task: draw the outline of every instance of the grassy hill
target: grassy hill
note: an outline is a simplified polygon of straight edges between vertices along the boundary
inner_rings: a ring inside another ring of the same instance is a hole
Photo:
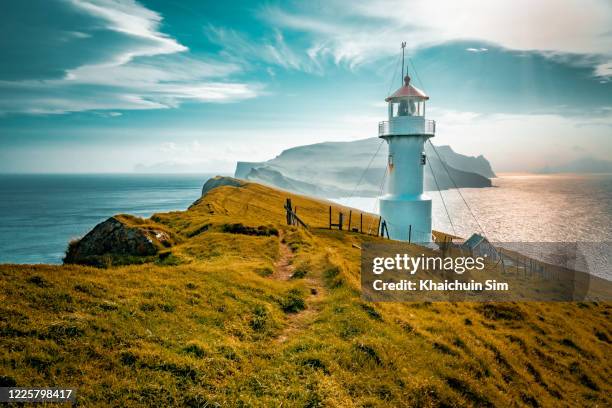
[[[359,281],[360,244],[377,238],[363,234],[326,230],[329,203],[253,184],[216,187],[186,211],[153,215],[145,224],[160,225],[175,237],[176,244],[143,264],[99,268],[80,266],[0,266],[0,386],[76,386],[78,399],[85,406],[282,406],[286,407],[509,406],[612,406],[611,304],[599,303],[367,303],[360,299]],[[290,196],[301,218],[312,227],[308,230],[285,226],[283,203]],[[364,225],[375,225],[374,216],[364,216]]]

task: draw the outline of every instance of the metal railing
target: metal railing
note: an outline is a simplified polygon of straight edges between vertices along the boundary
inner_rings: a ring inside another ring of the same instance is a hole
[[[394,134],[403,134],[400,132],[390,132],[390,126],[389,121],[383,121],[378,123],[378,132],[379,136],[389,135]],[[424,125],[423,134],[435,134],[436,124],[434,120],[425,120]]]

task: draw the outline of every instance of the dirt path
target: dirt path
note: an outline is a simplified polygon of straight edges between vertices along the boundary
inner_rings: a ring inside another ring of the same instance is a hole
[[[286,281],[290,279],[293,273],[293,266],[291,263],[293,258],[293,254],[291,250],[283,241],[282,232],[279,237],[279,258],[274,265],[274,272],[272,278]]]
[[[316,319],[323,306],[324,293],[323,292],[324,289],[316,279],[307,279],[308,284],[307,287],[310,292],[305,300],[306,308],[298,313],[290,314],[287,315],[288,323],[276,340],[279,343],[284,343],[295,336],[300,332],[306,330]]]
[[[279,343],[283,343],[294,336],[299,332],[308,328],[311,323],[315,321],[316,317],[323,307],[323,302],[325,290],[320,279],[313,275],[313,271],[309,271],[305,278],[301,279],[305,284],[307,290],[309,291],[305,301],[306,308],[300,312],[287,315],[288,323],[280,335],[275,339]],[[279,240],[279,258],[275,264],[275,270],[271,278],[287,281],[291,278],[294,269],[292,264],[293,254],[290,248],[282,242],[282,233]]]

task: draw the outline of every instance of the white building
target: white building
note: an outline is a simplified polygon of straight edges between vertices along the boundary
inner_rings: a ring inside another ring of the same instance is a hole
[[[424,168],[427,159],[424,152],[424,143],[435,134],[435,122],[425,118],[425,103],[429,98],[424,92],[410,84],[410,78],[407,74],[404,79],[404,85],[384,100],[388,103],[388,121],[379,123],[379,136],[387,141],[389,148],[387,181],[385,187],[385,194],[379,198],[380,215],[386,223],[390,239],[427,243],[432,241],[432,214],[431,199],[423,192],[424,176]]]

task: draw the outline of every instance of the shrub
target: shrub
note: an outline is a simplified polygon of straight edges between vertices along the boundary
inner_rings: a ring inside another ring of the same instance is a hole
[[[508,320],[519,321],[524,320],[524,313],[517,307],[512,305],[502,304],[485,304],[478,309],[487,319],[494,320]]]
[[[154,304],[148,303],[144,303],[140,305],[140,310],[143,311],[147,312],[150,311],[154,311],[156,308]]]
[[[160,252],[158,259],[157,264],[163,266],[173,266],[180,265],[182,262],[180,258],[174,255],[170,252],[162,252],[161,254]]]
[[[49,368],[53,363],[50,357],[43,355],[36,355],[32,356],[25,357],[26,364],[40,372],[47,372]]]
[[[335,265],[331,265],[324,271],[323,276],[328,287],[333,289],[343,286],[343,280],[340,274],[341,271],[339,267]]]
[[[114,311],[119,309],[118,305],[116,303],[109,301],[103,301],[103,302],[99,304],[99,306],[102,310],[109,311]]]
[[[27,283],[31,283],[41,288],[46,288],[52,286],[51,284],[42,277],[38,275],[34,275],[27,279]]]
[[[253,271],[259,275],[263,277],[266,277],[271,275],[274,273],[273,269],[267,266],[265,267],[257,268]]]
[[[377,365],[382,365],[382,360],[376,351],[372,346],[362,343],[358,343],[354,345],[354,349],[359,352],[363,354],[374,361]]]
[[[82,282],[74,286],[74,290],[95,297],[102,297],[107,290],[103,286],[96,283],[86,282]]]
[[[199,358],[204,358],[207,354],[207,353],[205,349],[199,345],[195,343],[191,343],[189,344],[183,348],[183,352],[188,353],[186,354],[191,354]]]
[[[0,387],[16,387],[17,385],[16,381],[13,377],[4,375],[0,375]]]
[[[282,310],[286,313],[296,313],[306,308],[304,299],[302,293],[297,289],[291,289],[284,298],[281,299],[280,304]]]
[[[360,307],[368,314],[368,316],[375,320],[379,321],[383,321],[382,315],[372,306],[368,304],[362,303],[360,303]]]
[[[120,360],[122,364],[130,366],[134,366],[135,365],[137,361],[137,357],[133,352],[129,351],[125,351],[120,354]]]
[[[310,265],[307,263],[302,263],[295,268],[292,275],[291,274],[291,279],[299,279],[304,278],[307,274],[309,270]]]
[[[241,223],[236,223],[232,224],[222,224],[222,231],[228,233],[248,235],[257,236],[278,236],[278,230],[275,228],[261,225],[257,227],[246,226]]]
[[[327,368],[325,363],[320,359],[316,357],[305,357],[300,360],[300,364],[303,366],[308,367],[312,369],[319,370],[326,374],[329,374],[329,370]]]
[[[437,342],[433,342],[433,347],[437,350],[444,354],[455,356],[459,355],[458,354],[458,353],[447,345],[443,343]]]
[[[267,325],[268,317],[268,313],[264,305],[256,305],[253,311],[253,316],[250,323],[251,327],[256,331],[264,331]]]
[[[200,234],[204,232],[208,231],[211,225],[210,222],[199,227],[194,230],[187,233],[187,235],[190,239],[191,238]]]
[[[481,394],[476,391],[466,382],[458,378],[452,377],[448,376],[450,377],[446,377],[446,382],[449,386],[451,388],[457,392],[462,395],[476,406],[485,407],[493,407],[494,405],[489,401],[487,397]]]
[[[605,332],[600,331],[596,331],[595,334],[595,335],[599,340],[607,343],[611,343],[610,340]]]
[[[57,323],[52,325],[48,328],[46,337],[54,340],[57,342],[61,341],[66,338],[70,338],[79,337],[84,334],[84,330],[76,325],[72,324],[61,323]]]
[[[577,362],[574,362],[569,365],[570,372],[576,376],[581,384],[586,387],[594,391],[599,391],[599,386],[585,373]]]

